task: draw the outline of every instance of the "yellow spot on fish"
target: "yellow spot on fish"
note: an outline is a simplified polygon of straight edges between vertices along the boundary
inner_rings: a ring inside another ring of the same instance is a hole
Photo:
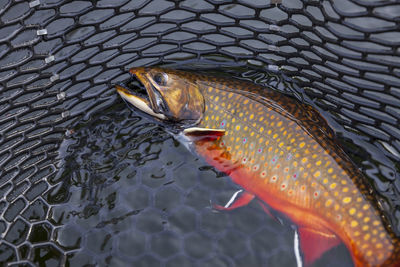
[[[381,248],[384,246],[380,243],[378,243],[377,245],[376,243],[376,248],[380,249]]]
[[[314,177],[319,177],[321,173],[320,171],[316,171],[314,174]]]
[[[207,122],[209,120],[209,116],[206,116],[205,119]]]
[[[368,206],[370,205],[366,204],[363,206],[363,210],[366,210],[370,207]]]
[[[324,184],[327,184],[328,183],[328,179],[325,178],[323,181]]]
[[[332,183],[330,186],[331,190],[332,189],[336,188],[337,184],[336,183]]]
[[[344,193],[349,191],[349,188],[345,187],[342,189],[342,193],[343,191]]]
[[[362,228],[363,231],[367,231],[369,228],[369,226],[368,225],[364,225]]]
[[[343,203],[347,204],[351,202],[351,197],[347,197],[343,198]]]
[[[265,130],[264,129],[262,126],[260,129],[260,133],[261,133]]]
[[[282,141],[279,145],[279,147],[283,147],[284,145],[284,143]]]
[[[273,139],[276,139],[278,136],[278,134],[274,134],[273,137]]]
[[[234,123],[236,121],[235,118],[232,118],[232,123]]]
[[[334,202],[330,199],[328,199],[325,204],[326,207],[332,206],[330,205]]]
[[[330,174],[333,172],[333,168],[329,168],[328,171],[329,175]]]
[[[300,148],[303,148],[305,145],[304,141],[303,143],[302,141],[299,145]]]
[[[248,104],[249,100],[250,99],[246,99],[244,102],[244,104]]]
[[[351,215],[354,215],[356,211],[356,209],[355,208],[351,208],[349,211],[350,216]]]
[[[238,131],[240,130],[240,125],[237,125],[235,129]]]
[[[325,166],[326,167],[330,165],[331,163],[331,161],[326,161]],[[326,158],[325,156],[325,160],[329,160]],[[325,152],[325,151],[324,150],[324,152]]]
[[[321,161],[317,161],[316,164],[317,166],[321,165],[322,162]]]
[[[370,236],[370,235],[368,232],[365,236],[364,234],[364,239],[365,241],[369,240]]]
[[[351,227],[355,227],[358,226],[358,222],[354,220],[352,221],[351,222]]]
[[[253,119],[254,118],[254,114],[251,114],[249,117],[249,119]]]
[[[229,93],[228,96],[228,98],[232,98],[233,94],[234,93]],[[212,89],[211,88],[211,90],[212,90]],[[210,92],[211,92],[211,91],[210,90]]]
[[[364,220],[364,222],[366,222],[370,221],[370,218],[369,217],[365,217]]]
[[[302,161],[302,163],[306,163],[308,159],[307,158],[303,158]]]
[[[377,220],[375,220],[373,223],[374,226],[377,226],[381,223]]]

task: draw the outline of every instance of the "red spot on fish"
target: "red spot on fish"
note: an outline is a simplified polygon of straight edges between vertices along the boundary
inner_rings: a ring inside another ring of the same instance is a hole
[[[293,178],[297,178],[297,174],[295,174],[294,173]]]
[[[284,185],[283,183],[281,186],[282,189],[285,189],[286,187],[285,183]]]

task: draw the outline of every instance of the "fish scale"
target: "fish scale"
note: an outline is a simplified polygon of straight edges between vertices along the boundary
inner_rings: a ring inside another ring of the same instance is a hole
[[[311,263],[327,250],[343,242],[349,250],[356,266],[399,266],[399,242],[379,209],[378,204],[363,176],[339,146],[324,119],[312,108],[276,91],[247,82],[228,78],[214,77],[179,71],[154,68],[135,68],[130,71],[143,83],[149,96],[149,100],[133,95],[123,87],[116,87],[122,97],[151,115],[178,125],[197,153],[204,157],[208,163],[227,173],[233,181],[245,189],[245,193],[229,207],[220,209],[230,209],[242,206],[257,197],[265,209],[272,209],[289,218],[297,227],[306,265]]]

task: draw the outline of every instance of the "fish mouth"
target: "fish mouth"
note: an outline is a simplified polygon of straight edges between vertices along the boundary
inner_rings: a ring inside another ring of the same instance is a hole
[[[137,108],[142,111],[152,116],[162,120],[167,120],[167,118],[162,112],[167,108],[162,98],[154,86],[149,82],[147,80],[145,76],[145,68],[134,68],[130,70],[131,77],[130,80],[125,83],[118,84],[115,86],[117,91],[123,99]]]

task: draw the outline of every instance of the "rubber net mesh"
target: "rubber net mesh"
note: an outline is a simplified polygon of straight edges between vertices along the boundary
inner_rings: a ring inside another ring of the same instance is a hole
[[[191,61],[204,61],[260,69],[280,77],[281,81],[290,81],[301,95],[329,114],[330,122],[344,142],[349,141],[349,149],[354,155],[365,153],[372,155],[369,164],[373,165],[368,176],[379,192],[394,229],[398,229],[400,179],[398,175],[400,156],[400,4],[390,0],[329,0],[313,1],[285,0],[271,3],[267,0],[242,0],[238,1],[198,0],[173,1],[159,0],[129,0],[73,1],[45,0],[22,1],[0,0],[0,262],[56,265],[78,260],[74,254],[85,246],[80,240],[80,232],[71,226],[66,233],[64,222],[54,209],[63,184],[57,173],[63,164],[61,143],[72,135],[74,126],[118,103],[121,116],[129,115],[113,89],[113,84],[129,78],[127,71],[130,67]],[[129,259],[138,264],[185,264],[179,255],[191,255],[192,264],[198,259],[195,252],[182,252],[178,249],[168,253],[158,248],[164,245],[150,239],[154,232],[143,230],[138,226],[135,233],[138,243],[149,244]],[[199,234],[194,230],[183,238],[166,229],[155,232],[163,237],[167,245],[176,242],[199,243]],[[85,254],[86,258],[99,259],[108,264],[105,249],[99,245],[98,251]],[[183,209],[181,216],[188,219],[201,217],[201,211]],[[229,238],[218,242],[234,243],[244,239],[239,233],[232,233]],[[230,264],[239,264],[242,258],[221,252]],[[107,243],[103,237],[112,238],[108,231],[99,234],[98,242]],[[154,194],[158,189],[138,190],[136,194]],[[121,245],[114,249],[130,254]],[[167,192],[166,195],[179,195],[179,191]],[[170,139],[159,131],[158,138]],[[153,216],[150,210],[147,219]],[[210,226],[210,233],[216,230]],[[72,239],[64,237],[69,234]]]

